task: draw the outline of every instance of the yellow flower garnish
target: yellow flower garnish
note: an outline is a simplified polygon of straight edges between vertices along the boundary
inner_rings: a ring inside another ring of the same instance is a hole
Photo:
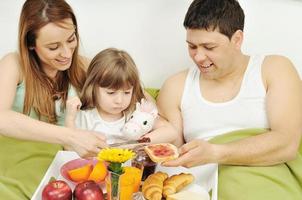
[[[110,162],[119,163],[123,163],[132,158],[136,154],[131,150],[127,149],[113,148],[105,148],[107,149],[102,149],[98,154],[97,159],[100,160]]]

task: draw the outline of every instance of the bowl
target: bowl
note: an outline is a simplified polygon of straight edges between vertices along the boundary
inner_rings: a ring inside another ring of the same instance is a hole
[[[97,159],[87,159],[79,158],[67,162],[60,168],[60,172],[63,177],[67,180],[75,184],[82,182],[83,181],[76,182],[72,180],[71,179],[68,173],[69,170],[71,170],[82,167],[88,164],[90,164],[94,167],[98,161]]]

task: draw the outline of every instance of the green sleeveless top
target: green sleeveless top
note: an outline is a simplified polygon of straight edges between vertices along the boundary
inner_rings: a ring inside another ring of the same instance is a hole
[[[37,142],[22,140],[1,136],[0,137],[0,199],[7,200],[30,199],[44,175],[58,150],[62,150],[62,147],[59,145],[41,142]],[[22,113],[24,100],[25,86],[23,82],[18,85],[13,105],[13,110]],[[64,125],[64,111],[60,111],[60,101],[56,101],[56,113],[58,116],[58,125]],[[75,89],[71,86],[68,92],[70,97],[76,95]],[[37,118],[36,112],[31,112],[29,117]]]

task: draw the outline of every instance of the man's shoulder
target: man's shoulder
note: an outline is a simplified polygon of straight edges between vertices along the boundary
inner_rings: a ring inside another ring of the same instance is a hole
[[[172,85],[179,84],[184,84],[185,81],[188,73],[189,71],[189,69],[184,69],[186,70],[183,70],[174,74],[169,77],[168,78],[165,82],[164,84],[166,85],[167,84],[174,84]]]
[[[268,69],[274,68],[276,71],[276,68],[289,68],[293,67],[293,65],[289,58],[285,57],[287,56],[277,55],[267,55],[264,60],[263,65],[263,67]]]
[[[292,71],[294,70],[295,72],[295,68],[293,64],[290,59],[284,56],[278,55],[267,55],[264,60],[262,65],[263,71],[264,76],[273,76],[278,74],[281,73]]]
[[[175,102],[179,103],[184,89],[185,82],[189,69],[188,69],[181,71],[171,76],[166,80],[161,89],[159,95],[158,100],[161,101],[166,101]]]
[[[288,80],[295,79],[299,76],[297,71],[290,59],[284,56],[278,55],[267,55],[264,60],[263,62],[262,69],[264,80],[266,82],[279,82],[282,80]]]

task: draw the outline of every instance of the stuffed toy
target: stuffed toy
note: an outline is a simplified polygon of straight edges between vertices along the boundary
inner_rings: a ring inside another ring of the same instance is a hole
[[[123,136],[127,138],[132,140],[136,140],[138,139],[145,134],[152,130],[153,126],[158,114],[158,111],[156,106],[153,102],[147,101],[143,98],[140,103],[138,101],[136,104],[136,108],[135,110],[132,114],[130,118],[125,124],[122,130]]]

